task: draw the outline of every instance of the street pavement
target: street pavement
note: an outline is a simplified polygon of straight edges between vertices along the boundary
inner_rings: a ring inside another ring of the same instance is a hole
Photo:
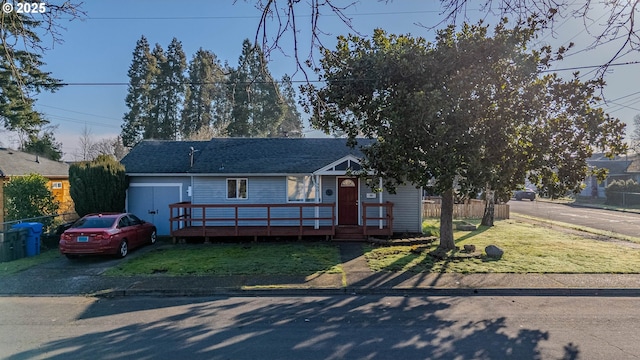
[[[508,202],[510,208],[510,212],[547,220],[569,224],[583,228],[595,229],[615,234],[619,234],[634,237],[640,236],[640,213],[628,211],[621,209],[605,209],[598,207],[594,207],[587,204],[574,204],[555,203],[543,200],[529,201],[519,201],[513,200]]]
[[[307,276],[240,275],[224,276],[169,276],[161,274],[126,277],[113,277],[102,274],[111,266],[117,264],[119,260],[89,261],[69,261],[63,258],[36,266],[16,274],[0,277],[0,296],[50,296],[75,295],[112,297],[121,296],[201,296],[226,295],[316,295],[347,294],[410,295],[431,295],[454,296],[459,295],[482,296],[500,295],[543,296],[640,296],[640,274],[464,274],[389,272],[372,272],[366,264],[361,243],[339,242],[343,274],[323,274]],[[150,247],[133,252],[130,256],[138,256]]]

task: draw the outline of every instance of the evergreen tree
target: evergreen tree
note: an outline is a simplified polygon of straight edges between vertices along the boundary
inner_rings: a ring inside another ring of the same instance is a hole
[[[263,53],[259,46],[253,46],[247,38],[243,43],[242,53],[239,59],[238,68],[233,70],[230,77],[230,94],[233,103],[231,113],[231,122],[227,128],[229,136],[254,137],[270,137],[279,135],[279,127],[283,120],[284,114],[283,104],[278,86],[266,67],[266,61]]]
[[[151,56],[149,44],[145,36],[142,36],[137,42],[133,54],[133,60],[128,72],[129,82],[128,93],[126,97],[125,102],[129,110],[124,116],[124,121],[121,134],[123,145],[130,147],[142,140],[151,112],[151,103],[150,94],[153,78],[157,72],[157,63],[155,57]]]
[[[27,140],[23,143],[22,148],[23,151],[45,157],[51,160],[58,161],[62,158],[62,144],[56,141],[54,134],[55,127],[46,127],[38,133],[29,134]]]
[[[95,160],[76,163],[72,164],[69,169],[70,193],[75,205],[76,212],[80,217],[90,213],[105,212],[119,212],[123,211],[125,207],[126,191],[127,185],[124,166],[111,156],[107,155],[99,155]]]
[[[289,76],[285,74],[282,79],[281,84],[281,93],[284,105],[284,109],[283,120],[279,128],[279,136],[288,137],[303,137],[303,125],[300,112],[299,111],[295,99],[296,94]]]
[[[158,109],[159,139],[177,139],[180,121],[180,116],[186,89],[186,80],[185,76],[186,66],[186,57],[183,51],[181,42],[173,38],[167,49],[166,56],[164,62],[159,61],[159,65],[160,69],[158,85],[163,87],[162,96],[156,98]]]
[[[553,51],[549,46],[537,51],[528,48],[537,28],[535,23],[519,24],[509,30],[504,21],[494,28],[491,38],[487,26],[465,24],[459,32],[452,26],[438,32],[435,44],[427,43],[424,39],[398,35],[388,35],[378,28],[370,40],[357,36],[340,37],[335,51],[324,49],[319,72],[325,83],[320,89],[309,83],[304,89],[309,99],[305,107],[313,114],[313,124],[328,133],[334,130],[343,130],[353,145],[360,136],[376,139],[375,143],[362,149],[365,159],[362,174],[369,176],[368,170],[385,179],[385,187],[391,192],[400,184],[408,182],[425,188],[429,187],[442,195],[439,250],[455,250],[452,226],[454,193],[464,194],[484,186],[496,191],[524,181],[524,177],[553,197],[572,191],[578,192],[590,171],[586,161],[597,150],[605,151],[609,157],[624,152],[626,147],[623,143],[624,123],[593,107],[599,100],[594,94],[602,89],[602,81],[579,81],[577,72],[572,80],[564,80],[556,74],[539,74],[552,65]]]
[[[6,129],[25,133],[30,136],[36,134],[42,126],[49,122],[33,109],[36,94],[44,90],[53,92],[61,86],[60,81],[51,77],[50,73],[40,70],[44,65],[40,54],[29,50],[32,46],[40,44],[40,39],[37,34],[37,30],[41,23],[28,16],[13,11],[8,13],[0,12],[1,21],[0,30],[0,79],[0,122]],[[17,43],[26,45],[24,47],[14,45]]]
[[[149,116],[147,121],[144,125],[143,139],[166,139],[162,135],[162,126],[165,103],[163,99],[167,97],[167,87],[163,75],[163,68],[166,69],[166,59],[165,53],[161,45],[156,43],[154,48],[151,53],[156,65],[151,75],[151,82],[149,90]],[[166,75],[165,69],[164,73]]]
[[[197,133],[201,133],[201,129],[210,127],[215,123],[221,122],[220,116],[223,116],[227,101],[225,83],[226,82],[224,71],[216,55],[209,51],[203,50],[201,47],[194,56],[189,65],[189,84],[186,90],[184,108],[182,114],[181,129],[181,133],[184,138],[188,138]]]
[[[636,154],[640,153],[640,114],[638,114],[634,116],[633,121],[634,129],[630,136],[631,143],[630,147]]]

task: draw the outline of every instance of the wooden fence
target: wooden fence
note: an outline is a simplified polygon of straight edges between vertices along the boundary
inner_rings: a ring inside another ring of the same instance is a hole
[[[453,215],[453,219],[478,218],[482,218],[484,213],[485,206],[484,201],[473,201],[466,204],[454,204]],[[422,210],[423,214],[423,218],[440,218],[440,203],[424,202]],[[498,220],[505,219],[509,219],[509,204],[495,204],[494,215],[494,219]]]

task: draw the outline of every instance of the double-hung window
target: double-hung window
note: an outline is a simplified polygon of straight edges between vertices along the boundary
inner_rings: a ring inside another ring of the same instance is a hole
[[[317,184],[314,182],[314,178],[311,176],[287,176],[287,202],[315,202],[316,198],[316,188]]]
[[[248,179],[244,178],[227,178],[227,199],[247,199],[248,197],[247,184],[248,186]]]

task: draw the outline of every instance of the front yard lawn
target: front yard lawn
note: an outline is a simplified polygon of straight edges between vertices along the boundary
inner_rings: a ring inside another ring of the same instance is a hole
[[[160,248],[136,258],[126,261],[107,271],[106,275],[120,276],[161,273],[168,275],[242,275],[265,274],[292,275],[308,275],[316,273],[342,273],[339,250],[336,246],[321,244],[274,244],[217,244],[195,245],[179,245],[169,248]]]
[[[371,269],[375,271],[443,272],[456,273],[640,273],[640,250],[637,245],[615,241],[596,240],[565,232],[514,220],[496,221],[495,226],[491,228],[481,227],[474,231],[453,231],[457,246],[462,249],[464,244],[472,244],[476,246],[476,258],[461,251],[450,253],[448,258],[441,260],[434,259],[428,253],[437,247],[437,240],[423,251],[418,251],[410,246],[395,246],[383,247],[365,246],[365,256]],[[483,253],[484,248],[491,244],[497,245],[505,251],[501,260],[488,259]],[[433,222],[425,224],[425,228],[438,228]]]
[[[48,262],[58,258],[61,256],[57,249],[53,249],[44,251],[40,254],[36,256],[31,257],[27,257],[15,260],[0,263],[0,276],[11,275],[27,269],[36,265]]]

